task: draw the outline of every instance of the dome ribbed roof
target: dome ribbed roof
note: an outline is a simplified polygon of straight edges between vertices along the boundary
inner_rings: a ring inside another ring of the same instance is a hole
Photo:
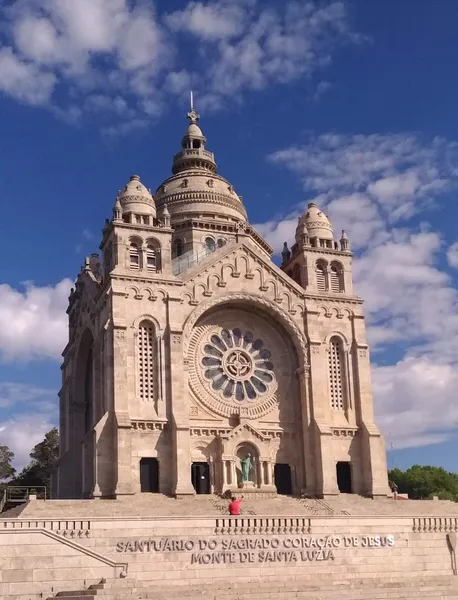
[[[308,235],[311,237],[315,237],[325,239],[333,239],[334,237],[331,224],[328,218],[315,203],[309,203],[307,211],[300,220],[306,227],[308,231]]]
[[[121,191],[118,196],[118,199],[124,213],[134,212],[135,213],[156,216],[156,209],[153,197],[150,191],[142,184],[138,175],[132,175],[129,182]]]
[[[206,138],[197,124],[200,116],[192,108],[188,115],[190,122],[182,142],[182,150],[174,156],[172,169],[173,175],[164,182],[157,190],[155,198],[158,209],[162,208],[166,203],[172,218],[175,222],[180,216],[187,218],[191,216],[212,216],[216,215],[234,221],[247,221],[247,215],[241,199],[228,181],[216,173],[217,169],[213,153],[205,149]]]

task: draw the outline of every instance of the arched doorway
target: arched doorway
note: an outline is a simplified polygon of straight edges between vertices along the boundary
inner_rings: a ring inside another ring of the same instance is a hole
[[[275,485],[277,489],[277,493],[283,495],[292,495],[292,487],[291,468],[289,464],[275,464],[274,471],[274,479]]]
[[[341,493],[352,493],[352,485],[351,466],[351,462],[338,462],[336,466],[336,470],[337,482],[338,488]]]
[[[140,487],[142,493],[159,493],[159,464],[157,458],[142,458],[140,461]]]
[[[191,478],[193,486],[195,490],[197,495],[204,494],[211,494],[210,473],[210,465],[206,462],[193,462],[191,466]]]

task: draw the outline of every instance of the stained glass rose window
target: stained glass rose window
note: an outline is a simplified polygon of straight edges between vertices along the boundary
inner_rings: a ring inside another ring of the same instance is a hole
[[[264,342],[260,339],[255,337],[249,330],[244,333],[238,328],[224,329],[218,334],[214,333],[204,347],[204,355],[202,359],[205,378],[211,382],[212,389],[220,393],[227,399],[233,398],[237,401],[241,402],[245,400],[253,401],[260,395],[265,394],[274,380],[273,372],[274,366],[271,360],[271,352],[264,346]]]

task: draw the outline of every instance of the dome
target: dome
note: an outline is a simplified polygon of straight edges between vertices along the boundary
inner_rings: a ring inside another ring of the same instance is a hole
[[[132,213],[156,216],[156,209],[154,200],[150,191],[142,184],[138,175],[134,175],[130,177],[129,182],[118,195],[118,199],[122,207],[123,213]]]
[[[179,215],[187,216],[194,214],[203,216],[207,214],[215,215],[221,214],[237,221],[247,221],[247,215],[241,199],[228,181],[219,175],[205,170],[195,168],[177,173],[165,181],[157,190],[155,197],[158,211],[166,205],[174,221]]]
[[[173,222],[182,216],[183,219],[190,216],[214,218],[215,215],[234,221],[247,221],[247,215],[241,199],[237,194],[231,184],[216,172],[217,168],[213,153],[205,149],[206,139],[197,123],[200,117],[193,108],[187,115],[190,121],[183,139],[181,151],[174,156],[172,168],[173,175],[164,182],[157,190],[155,197],[158,210],[162,209],[166,204]]]
[[[190,136],[195,137],[199,137],[204,138],[203,132],[202,131],[199,126],[195,123],[191,123],[188,127],[185,137]]]
[[[311,238],[315,237],[323,239],[334,239],[332,227],[328,218],[319,208],[315,203],[309,203],[307,211],[300,221],[307,227],[309,237]]]

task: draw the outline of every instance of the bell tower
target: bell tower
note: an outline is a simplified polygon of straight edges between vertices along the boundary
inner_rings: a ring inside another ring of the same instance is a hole
[[[298,219],[294,243],[290,251],[286,242],[283,247],[281,269],[306,291],[306,311],[304,317],[304,326],[310,348],[310,392],[313,420],[310,424],[316,447],[320,448],[319,478],[315,487],[324,496],[357,489],[364,495],[384,495],[388,493],[386,474],[386,460],[384,440],[374,421],[369,354],[362,299],[354,295],[352,271],[352,254],[348,237],[344,230],[339,241],[335,240],[330,220],[315,203],[310,202],[304,214]],[[351,438],[350,449],[343,453],[339,438]]]

